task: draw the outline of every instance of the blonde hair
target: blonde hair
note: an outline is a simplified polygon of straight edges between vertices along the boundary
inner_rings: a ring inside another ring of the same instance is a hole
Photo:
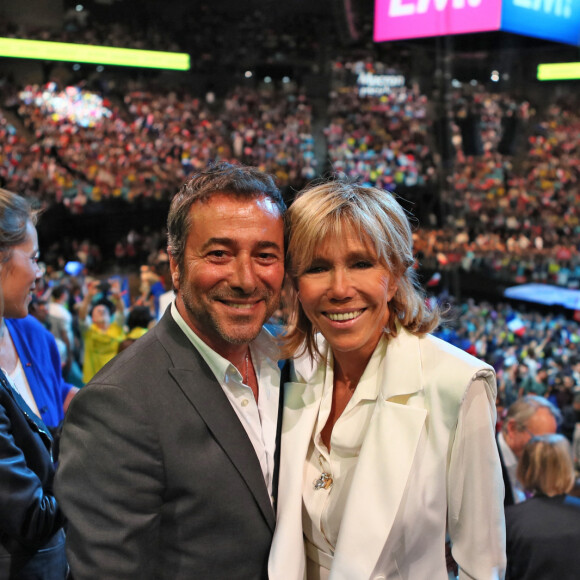
[[[38,212],[33,209],[27,200],[19,195],[0,187],[0,271],[11,258],[13,254],[13,248],[21,243],[26,239],[28,222],[36,225],[38,216]],[[0,322],[3,323],[4,307],[4,300],[2,287],[0,285]],[[5,327],[1,326],[0,335]]]
[[[0,262],[6,262],[11,258],[13,247],[21,243],[25,240],[27,233],[27,226],[29,222],[36,226],[38,212],[34,211],[28,201],[24,198],[10,191],[0,188]]]
[[[288,330],[283,340],[284,354],[289,356],[306,351],[314,358],[318,353],[315,338],[316,331],[301,307],[296,290],[296,281],[311,265],[317,248],[323,240],[330,236],[340,239],[341,235],[349,229],[356,233],[363,242],[373,246],[380,261],[390,273],[398,289],[389,303],[389,318],[385,330],[394,336],[397,332],[397,323],[414,334],[426,334],[438,325],[440,317],[438,309],[431,310],[426,306],[424,293],[418,284],[413,266],[414,262],[411,225],[405,211],[390,192],[372,187],[366,187],[340,179],[335,179],[306,189],[299,193],[287,212],[287,246],[286,269],[290,283],[287,288],[287,292],[290,311],[288,315]]]
[[[548,434],[533,437],[524,448],[523,452],[517,467],[517,477],[527,491],[538,492],[548,496],[553,496],[567,493],[574,487],[575,477],[572,461],[570,455],[570,446],[568,440],[561,434]]]

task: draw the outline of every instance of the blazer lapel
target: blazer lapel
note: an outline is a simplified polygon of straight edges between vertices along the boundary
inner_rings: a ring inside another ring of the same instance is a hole
[[[319,408],[323,384],[321,379],[309,384],[302,382],[289,382],[284,385],[284,405],[282,425],[280,471],[278,494],[278,506],[276,532],[271,550],[269,564],[269,577],[273,579],[302,580],[305,576],[305,561],[302,526],[302,493],[304,464]]]
[[[274,470],[272,484],[272,492],[274,503],[274,511],[277,511],[278,486],[280,469],[280,453],[281,445],[282,423],[282,418],[284,406],[284,393],[285,391],[284,384],[290,381],[290,360],[284,360],[281,366],[281,372],[280,385],[276,431],[276,435],[274,465]]]
[[[269,526],[273,530],[275,526],[275,516],[264,480],[261,468],[254,449],[246,433],[230,403],[208,367],[204,376],[199,372],[175,368],[170,369],[170,373],[176,380],[186,396],[204,421],[214,437],[236,468],[254,496]]]
[[[235,467],[253,495],[269,526],[273,530],[275,526],[275,516],[259,462],[252,444],[229,401],[211,370],[174,321],[169,309],[158,325],[158,331],[162,336],[161,340],[170,354],[175,366],[168,370],[181,390],[199,414],[216,440]]]
[[[333,569],[340,573],[332,578],[370,577],[389,537],[406,490],[427,417],[427,411],[421,406],[411,406],[407,404],[410,398],[422,388],[422,379],[418,339],[400,329],[399,336],[390,340],[382,369],[380,390],[376,408],[370,423],[360,454],[346,506],[336,549]]]
[[[41,438],[46,446],[48,451],[52,453],[51,446],[52,448],[53,438],[49,430],[40,418],[36,415],[18,392],[10,385],[3,372],[0,371],[0,385],[7,391],[9,395],[16,403],[26,418],[28,423],[34,431],[38,432]]]

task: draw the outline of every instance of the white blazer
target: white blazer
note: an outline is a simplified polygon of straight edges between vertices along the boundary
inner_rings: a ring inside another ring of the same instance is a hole
[[[417,337],[401,328],[398,335],[389,341],[377,402],[360,454],[340,529],[330,576],[331,580],[401,579],[416,580],[447,580],[444,548],[447,531],[453,543],[452,553],[460,568],[460,578],[482,580],[503,578],[505,567],[505,533],[502,474],[495,438],[496,408],[496,383],[493,368],[433,336]],[[306,356],[295,361],[295,382],[285,384],[285,406],[283,415],[277,524],[269,560],[269,580],[304,580],[306,567],[302,528],[302,501],[303,467],[318,413],[323,385],[324,361],[314,366]],[[326,354],[328,347],[323,341],[320,352]]]

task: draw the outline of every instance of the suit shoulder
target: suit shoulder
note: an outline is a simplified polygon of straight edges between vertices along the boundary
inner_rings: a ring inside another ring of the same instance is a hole
[[[431,385],[440,396],[444,396],[446,400],[454,400],[460,404],[475,381],[481,381],[489,399],[495,401],[497,390],[496,378],[493,367],[460,349],[432,335],[425,335],[419,339],[424,377],[427,385]]]
[[[426,368],[446,370],[453,369],[453,373],[460,377],[469,379],[491,377],[495,377],[495,371],[490,365],[462,350],[432,335],[425,335],[419,339],[422,357]]]
[[[156,335],[154,328],[125,350],[118,354],[101,369],[93,378],[86,387],[96,383],[105,384],[127,386],[137,383],[149,382],[158,380],[160,374],[165,373],[171,364],[171,359],[167,350]]]

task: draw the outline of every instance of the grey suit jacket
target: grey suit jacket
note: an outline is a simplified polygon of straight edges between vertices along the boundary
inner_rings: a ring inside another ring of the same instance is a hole
[[[267,577],[267,559],[275,522],[275,518],[259,463],[250,440],[211,370],[174,321],[168,311],[157,325],[142,338],[108,364],[74,398],[67,414],[62,436],[60,463],[56,479],[56,494],[68,519],[67,552],[75,580],[136,579],[258,579]]]

